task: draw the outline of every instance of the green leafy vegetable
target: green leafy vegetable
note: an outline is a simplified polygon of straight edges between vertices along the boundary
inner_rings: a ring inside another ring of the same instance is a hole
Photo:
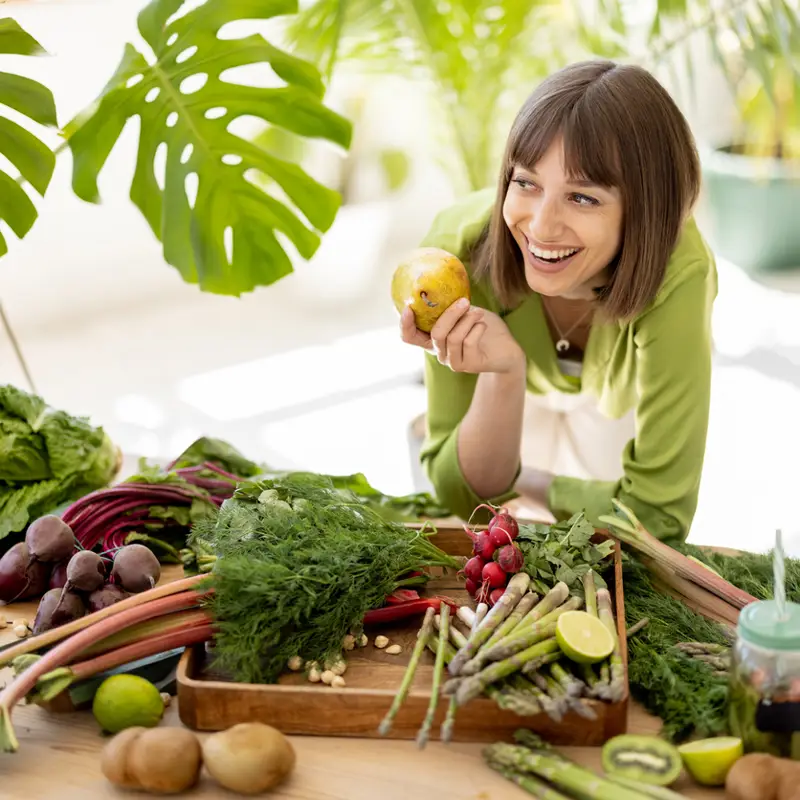
[[[315,66],[272,46],[258,34],[238,39],[219,38],[220,29],[231,21],[268,18],[297,12],[298,0],[210,0],[178,17],[185,0],[153,0],[138,14],[138,30],[156,57],[151,60],[127,43],[121,63],[95,103],[67,126],[68,142],[74,156],[73,190],[89,203],[98,201],[97,177],[129,118],[138,116],[141,123],[139,151],[130,195],[163,245],[165,260],[177,269],[185,281],[198,284],[202,290],[234,296],[274,282],[292,272],[292,262],[276,234],[286,236],[303,259],[310,259],[320,245],[320,233],[330,228],[341,202],[338,194],[319,183],[295,164],[282,160],[228,130],[233,119],[251,116],[304,137],[318,138],[349,148],[352,125],[323,104],[324,86]],[[228,70],[249,65],[269,66],[279,80],[274,87],[266,88],[229,82]],[[281,192],[276,198],[259,188],[253,174],[266,174]],[[158,150],[166,148],[164,178],[160,183],[154,167]],[[189,187],[196,181],[196,193]]]
[[[265,468],[243,456],[236,448],[224,440],[207,437],[202,437],[195,441],[170,464],[170,471],[195,466],[200,466],[207,462],[215,464],[230,473],[243,478],[255,476],[264,471]]]
[[[596,588],[608,588],[600,573],[610,564],[606,560],[616,547],[611,539],[595,544],[591,540],[596,531],[583,513],[577,513],[569,519],[552,524],[520,524],[516,543],[522,551],[525,561],[524,569],[532,578],[531,588],[541,595],[545,595],[556,582],[562,581],[568,585],[572,594],[583,597],[583,574],[594,571]]]
[[[362,503],[346,503],[329,479],[299,476],[244,482],[222,506],[215,520],[199,521],[192,532],[192,543],[219,556],[210,580],[215,590],[210,602],[218,629],[214,651],[217,666],[241,682],[274,682],[292,655],[319,662],[340,654],[343,637],[352,629],[359,627],[366,611],[379,607],[407,573],[435,565],[457,567],[459,563],[431,544],[427,534],[385,521]]]
[[[55,154],[45,143],[24,127],[5,117],[0,117],[0,152],[17,170],[20,176],[25,180],[43,197],[48,187],[55,167]],[[6,72],[0,72],[0,103],[22,114],[29,119],[42,125],[57,127],[57,118],[53,96],[50,90],[35,80]],[[36,208],[16,179],[0,170],[0,217],[20,240],[28,233],[38,216]],[[0,19],[0,54],[30,56],[45,54],[42,46],[11,18]],[[0,233],[0,257],[9,250],[4,236]]]
[[[87,419],[73,416],[48,406],[42,398],[9,385],[0,386],[0,537],[23,530],[31,520],[108,483],[119,467],[119,453],[102,428],[92,426]]]

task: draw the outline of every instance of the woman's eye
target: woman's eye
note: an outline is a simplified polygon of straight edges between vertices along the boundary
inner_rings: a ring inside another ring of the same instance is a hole
[[[598,205],[598,201],[596,199],[584,194],[573,194],[572,197],[575,202],[580,205],[585,206],[594,206]]]
[[[524,189],[533,188],[536,186],[532,182],[523,178],[515,178],[511,181]]]

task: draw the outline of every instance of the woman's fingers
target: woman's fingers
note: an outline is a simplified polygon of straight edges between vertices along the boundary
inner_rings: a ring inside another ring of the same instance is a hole
[[[430,335],[420,330],[416,326],[414,313],[410,307],[406,307],[401,314],[401,337],[404,342],[429,350],[433,349]]]
[[[431,330],[431,337],[435,350],[441,361],[446,355],[448,351],[447,342],[449,335],[452,330],[459,321],[470,309],[469,302],[465,299],[461,299],[447,308],[438,319]]]
[[[479,338],[486,326],[481,321],[483,317],[483,309],[474,306],[465,314],[459,320],[450,332],[447,338],[447,355],[449,366],[456,371],[463,370],[466,361],[473,361],[469,356],[469,342],[475,341],[475,335]],[[479,329],[477,334],[473,333],[477,328]]]

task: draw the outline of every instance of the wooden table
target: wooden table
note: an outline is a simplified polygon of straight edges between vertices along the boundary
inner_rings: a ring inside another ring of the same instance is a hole
[[[290,781],[268,796],[272,800],[404,800],[410,797],[443,800],[523,800],[530,796],[491,771],[481,760],[481,744],[432,744],[420,752],[414,742],[312,737],[291,737],[297,752],[297,767]],[[52,715],[37,706],[18,706],[12,716],[20,746],[17,753],[0,755],[0,797],[4,800],[43,800],[47,798],[87,800],[144,796],[115,790],[104,778],[99,767],[100,751],[107,740],[101,733],[90,711]],[[632,702],[629,721],[629,733],[658,733],[659,721]],[[566,755],[590,769],[601,770],[599,748],[563,748]],[[724,792],[696,788],[686,776],[672,788],[690,798],[724,798]],[[206,776],[190,796],[194,798],[241,797],[222,790]],[[37,603],[20,603],[1,609],[9,623],[20,617],[32,622]],[[181,726],[174,697],[161,725]],[[15,639],[11,624],[0,632],[0,644]],[[180,568],[171,568],[161,580],[176,578]]]

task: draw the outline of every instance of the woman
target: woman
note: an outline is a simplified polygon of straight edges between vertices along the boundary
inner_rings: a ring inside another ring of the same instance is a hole
[[[695,144],[685,119],[662,86],[644,69],[602,61],[576,63],[546,79],[526,101],[511,128],[497,189],[476,192],[439,215],[423,244],[458,254],[470,273],[473,299],[449,306],[428,336],[415,327],[413,312],[407,307],[401,318],[403,340],[426,349],[427,433],[420,456],[440,500],[465,518],[482,502],[500,504],[520,495],[547,506],[557,519],[584,510],[592,521],[611,510],[614,496],[632,508],[647,529],[659,538],[686,538],[696,508],[707,432],[712,348],[711,315],[717,286],[714,259],[690,215],[699,192],[700,172]]]

